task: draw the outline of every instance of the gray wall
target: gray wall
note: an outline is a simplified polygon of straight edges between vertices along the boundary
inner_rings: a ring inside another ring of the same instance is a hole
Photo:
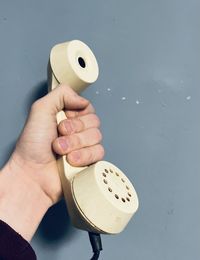
[[[100,79],[83,94],[92,101],[102,122],[103,142],[106,149],[106,160],[110,160],[121,168],[134,183],[140,199],[140,209],[125,231],[118,236],[103,236],[104,251],[101,259],[174,260],[200,259],[200,224],[200,209],[199,205],[200,193],[200,87],[200,31],[199,0],[143,0],[107,1],[81,0],[77,1],[59,0],[55,1],[39,0],[30,1],[24,0],[13,1],[9,0],[0,0],[0,125],[0,165],[4,165],[22,128],[31,103],[36,99],[46,93],[46,67],[50,49],[56,43],[72,39],[81,39],[91,47],[97,57],[100,67]],[[50,210],[43,220],[32,242],[40,260],[90,259],[91,253],[87,233],[73,228],[70,224],[64,203],[62,201]]]

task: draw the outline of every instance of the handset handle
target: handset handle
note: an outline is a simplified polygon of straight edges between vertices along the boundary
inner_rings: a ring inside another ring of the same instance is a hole
[[[61,179],[65,178],[65,179],[69,181],[73,178],[75,174],[81,171],[87,167],[88,166],[82,167],[75,167],[69,164],[67,161],[66,155],[59,157],[57,161]],[[59,83],[50,69],[50,67],[47,69],[52,73],[49,81],[49,91],[51,91],[57,87],[58,87]],[[56,116],[57,124],[58,124],[63,120],[67,119],[66,115],[64,111],[59,111]],[[64,177],[63,175],[64,173]]]
[[[99,70],[97,62],[95,56],[87,45],[81,41],[77,40],[72,40],[74,41],[65,42],[54,46],[51,51],[50,56],[48,67],[48,86],[50,91],[57,87],[60,83],[68,84],[72,89],[78,93],[81,92],[98,78]],[[65,176],[68,180],[72,179],[75,174],[86,168],[87,167],[74,167],[69,164],[66,159],[66,156],[63,156],[59,159],[58,164],[60,170],[64,171]],[[66,119],[65,111],[59,111],[56,116],[58,125],[62,120]]]

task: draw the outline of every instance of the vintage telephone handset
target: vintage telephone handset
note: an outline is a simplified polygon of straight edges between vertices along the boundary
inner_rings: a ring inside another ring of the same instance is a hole
[[[66,161],[66,156],[63,156],[58,159],[58,167],[64,195],[67,205],[70,217],[72,222],[75,227],[88,231],[90,236],[90,240],[93,247],[94,255],[92,259],[98,259],[99,253],[98,251],[102,249],[100,243],[98,234],[115,234],[122,231],[138,208],[138,198],[135,189],[129,180],[121,170],[111,163],[104,161],[100,161],[87,167],[73,167]],[[51,50],[48,68],[48,72],[49,92],[62,83],[70,85],[77,93],[81,92],[98,78],[99,68],[95,56],[87,45],[78,40],[71,41],[55,45]],[[56,115],[57,123],[66,118],[66,114],[62,111]]]

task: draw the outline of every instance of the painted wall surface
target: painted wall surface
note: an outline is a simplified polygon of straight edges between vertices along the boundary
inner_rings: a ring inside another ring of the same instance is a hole
[[[199,204],[200,194],[200,93],[200,18],[199,14],[200,0],[155,0],[145,1],[127,0],[123,1],[65,0],[50,1],[44,0],[29,1],[25,0],[0,0],[0,162],[1,166],[6,162],[26,119],[31,103],[46,93],[46,68],[50,49],[54,44],[73,39],[79,39],[87,43],[95,53],[100,66],[100,76],[98,81],[83,94],[93,102],[102,123],[103,141],[106,151],[105,159],[119,166],[134,183],[140,199],[140,209],[124,232],[116,236],[102,236],[104,249],[101,259],[174,260],[200,259],[200,208]],[[39,259],[44,260],[88,259],[92,256],[87,233],[76,229],[71,226],[64,202],[62,201],[47,212],[32,242]]]

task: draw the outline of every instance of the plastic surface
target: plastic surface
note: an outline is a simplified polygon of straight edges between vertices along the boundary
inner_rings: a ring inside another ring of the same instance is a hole
[[[96,59],[94,55],[88,46],[82,42],[78,40],[71,41],[55,45],[52,49],[50,55],[50,62],[53,74],[58,82],[68,84],[78,93],[82,91],[90,84],[96,81],[98,77],[99,72],[98,65]]]

